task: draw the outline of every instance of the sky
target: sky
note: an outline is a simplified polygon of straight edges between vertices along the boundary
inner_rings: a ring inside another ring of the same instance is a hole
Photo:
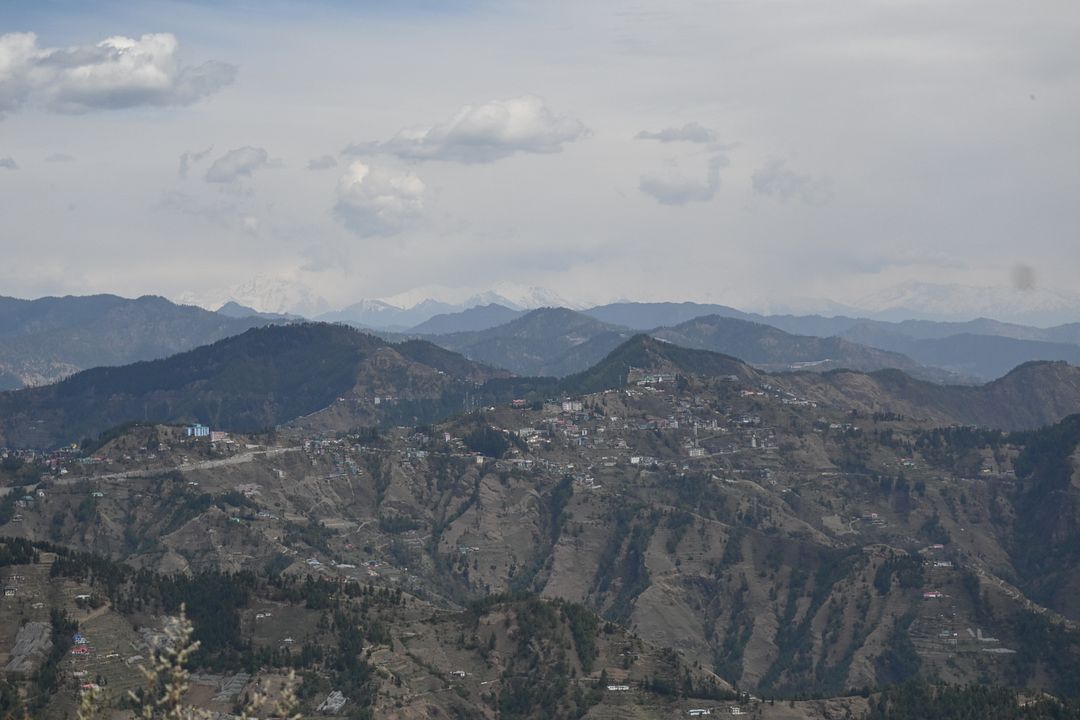
[[[718,301],[750,309],[826,299],[852,304],[913,282],[1072,291],[1080,261],[1080,4],[1070,0],[864,0],[448,2],[66,2],[2,0],[0,33],[0,294],[29,298],[49,294],[157,294],[213,306],[245,288],[285,294],[293,305],[339,307],[362,298],[465,294],[498,286],[540,286],[582,305],[622,299]]]

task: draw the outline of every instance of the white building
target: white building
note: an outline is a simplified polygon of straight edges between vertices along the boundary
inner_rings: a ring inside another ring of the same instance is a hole
[[[195,424],[185,428],[185,435],[188,437],[210,437],[211,431],[209,427],[201,424]]]

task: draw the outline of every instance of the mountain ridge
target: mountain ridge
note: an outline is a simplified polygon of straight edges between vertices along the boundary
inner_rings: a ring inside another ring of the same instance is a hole
[[[0,445],[49,447],[76,441],[129,421],[197,422],[233,430],[251,431],[278,425],[328,407],[347,394],[357,395],[356,417],[374,417],[373,397],[380,393],[405,399],[440,397],[451,385],[470,385],[503,374],[449,355],[446,351],[416,341],[403,347],[403,353],[384,340],[341,325],[307,323],[259,327],[165,359],[142,361],[126,366],[93,368],[50,385],[0,394]],[[427,365],[411,358],[425,357],[435,365]]]
[[[794,370],[802,366],[811,366],[817,371],[842,368],[868,372],[888,368],[900,369],[912,375],[936,382],[955,382],[965,379],[960,376],[938,371],[920,364],[901,352],[882,350],[835,336],[823,338],[791,334],[765,324],[716,315],[706,315],[689,320],[676,326],[653,329],[650,334],[682,346],[713,350],[738,357],[756,367],[770,371]]]
[[[266,324],[283,320],[254,317],[230,317],[192,306],[178,305],[160,296],[143,296],[133,299],[111,295],[50,297],[30,300],[0,297],[0,372],[18,380],[19,385],[37,385],[49,383],[78,371],[100,366],[121,365],[141,360],[161,358]],[[7,389],[19,386],[10,381]]]
[[[597,392],[626,386],[632,369],[675,376],[729,377],[750,386],[778,386],[795,398],[846,411],[897,413],[941,424],[979,425],[1019,431],[1043,426],[1080,411],[1080,369],[1061,362],[1031,362],[1017,368],[1003,378],[981,386],[945,386],[914,378],[899,370],[765,373],[734,357],[707,350],[686,348],[643,334],[634,335],[585,370],[561,378],[515,377],[419,339],[394,344],[342,325],[317,323],[264,326],[169,358],[84,371],[52,385],[0,394],[0,445],[52,447],[85,438],[129,421],[199,422],[238,432],[291,423],[304,416],[307,428],[340,429],[382,422],[434,422],[467,408],[470,402],[503,403],[522,397],[534,402],[561,395]]]

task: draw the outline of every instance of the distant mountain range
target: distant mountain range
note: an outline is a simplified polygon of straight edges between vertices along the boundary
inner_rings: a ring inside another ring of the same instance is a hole
[[[903,354],[924,365],[980,379],[992,379],[1000,377],[1019,365],[1034,360],[1063,361],[1080,366],[1080,346],[1071,344],[1019,339],[1008,337],[963,333],[940,338],[916,339],[868,325],[859,325],[845,333],[843,337],[865,344]]]
[[[593,307],[582,312],[604,322],[622,326],[641,331],[677,325],[702,316],[712,315],[751,321],[758,321],[764,317],[738,310],[729,306],[712,304],[662,302],[651,303],[631,302],[621,302]]]
[[[1034,287],[1029,289],[920,282],[908,282],[884,288],[845,303],[816,298],[758,299],[750,304],[754,311],[742,311],[723,305],[621,301],[592,309],[613,311],[626,306],[665,308],[696,305],[701,314],[718,314],[753,319],[764,316],[840,316],[890,322],[915,319],[939,322],[966,322],[981,318],[994,318],[1001,322],[1044,327],[1076,322],[1080,317],[1080,294]],[[180,302],[214,308],[232,301],[258,312],[354,323],[378,329],[409,329],[439,314],[459,312],[477,306],[497,304],[517,311],[553,306],[585,311],[589,306],[546,289],[504,281],[486,289],[455,288],[436,285],[419,287],[393,295],[357,300],[337,310],[312,287],[295,277],[259,275],[230,288],[202,294],[184,293],[177,297]],[[650,323],[640,329],[676,324],[692,318],[685,315]],[[632,327],[624,318],[597,315],[601,320]]]
[[[433,300],[463,309],[481,305],[498,304],[515,309],[532,309],[542,307],[566,307],[579,310],[583,306],[546,288],[509,282],[500,282],[485,290],[475,291],[434,286],[422,287],[380,299],[389,304],[404,308],[411,308]]]
[[[250,328],[278,321],[272,318],[218,314],[193,306],[177,305],[161,297],[150,296],[128,299],[112,295],[48,297],[32,300],[0,297],[0,389],[46,384],[88,368],[123,364],[164,357],[243,332]]]
[[[987,381],[1001,376],[1021,363],[1042,360],[1080,363],[1080,322],[1045,328],[1033,327],[983,318],[962,322],[941,322],[925,320],[885,321],[862,318],[782,315],[765,316],[748,313],[724,306],[687,303],[621,303],[585,310],[591,316],[640,330],[682,324],[686,319],[712,315],[749,321],[773,327],[795,335],[845,339],[862,346],[905,355],[920,366],[938,369],[953,377],[966,377],[979,381]],[[854,369],[873,369],[848,356],[842,361]],[[729,346],[726,351],[739,354],[739,350]]]
[[[483,363],[508,369],[519,375],[551,376],[560,377],[587,369],[634,334],[631,330],[599,321],[585,314],[562,308],[545,308],[532,311],[504,324],[482,330],[431,336],[428,340]]]
[[[183,304],[197,304],[233,315],[238,312],[267,317],[303,318],[331,322],[342,322],[363,328],[390,331],[408,330],[438,315],[460,312],[471,308],[494,304],[520,311],[542,307],[560,306],[581,309],[579,305],[545,288],[506,282],[497,284],[489,290],[473,291],[435,286],[419,288],[387,297],[360,299],[336,310],[314,289],[294,278],[258,275],[247,281],[219,291],[199,294],[189,292],[180,294],[176,299]]]
[[[410,333],[433,335],[445,335],[463,332],[477,332],[513,321],[526,314],[527,310],[515,309],[495,303],[477,306],[458,312],[439,314],[411,328]]]
[[[974,384],[999,378],[1025,361],[1062,361],[1080,365],[1080,322],[1043,328],[982,318],[963,322],[908,320],[893,322],[865,318],[752,314],[726,306],[689,303],[618,303],[577,311],[561,308],[528,309],[492,302],[466,308],[431,302],[405,309],[379,301],[366,301],[347,311],[324,314],[324,319],[368,329],[391,342],[419,337],[478,361],[522,375],[564,376],[586,369],[636,332],[646,332],[682,345],[728,353],[766,370],[807,369],[822,371],[843,367],[865,372],[895,367],[927,381]],[[46,384],[84,369],[166,357],[264,324],[295,322],[299,317],[227,302],[216,313],[151,296],[135,299],[101,295],[30,300],[0,299],[0,389]]]
[[[229,301],[216,310],[217,313],[228,317],[239,318],[249,318],[251,317],[271,320],[294,321],[303,320],[300,316],[282,313],[265,312],[261,312],[250,307],[242,305],[234,301]]]
[[[980,287],[955,284],[938,284],[919,282],[907,282],[869,294],[854,303],[862,314],[885,320],[897,320],[911,318],[938,320],[964,320],[981,317],[993,317],[1004,321],[1040,325],[1049,325],[1073,322],[1080,316],[1080,295],[1035,288],[1023,290],[1008,287]]]
[[[729,376],[754,388],[767,385],[790,393],[792,397],[858,413],[891,412],[943,424],[977,424],[1009,430],[1036,428],[1080,411],[1080,369],[1064,363],[1028,363],[992,383],[978,387],[945,386],[919,380],[899,371],[764,374],[735,357],[702,349],[686,348],[639,333],[618,344],[597,363],[561,379],[516,377],[416,339],[395,344],[338,324],[291,324],[250,329],[243,334],[164,359],[84,371],[53,385],[0,393],[0,445],[50,447],[94,436],[123,422],[201,422],[226,430],[249,431],[285,424],[336,431],[378,423],[409,424],[437,421],[473,407],[524,398],[529,402],[562,395],[590,393],[625,385],[631,369],[708,377]]]
[[[401,302],[407,298],[385,300],[379,299],[358,301],[340,310],[318,315],[313,319],[330,322],[343,322],[364,328],[388,331],[408,331],[416,333],[440,333],[484,329],[513,319],[513,313],[521,314],[530,309],[542,307],[567,306],[567,302],[554,294],[539,288],[527,288],[514,293],[516,299],[510,299],[496,292],[488,292],[471,296],[460,302],[447,302],[425,298],[415,303]]]
[[[900,353],[877,349],[836,337],[826,338],[793,335],[765,324],[717,315],[706,315],[669,327],[654,328],[648,331],[650,335],[685,347],[710,350],[738,357],[759,369],[774,371],[801,369],[823,371],[840,368],[868,371],[890,368],[902,369],[918,377],[938,382],[959,382],[967,380],[967,376],[924,366]],[[482,330],[427,336],[430,341],[481,362],[508,369],[519,375],[550,375],[560,377],[584,370],[597,362],[634,333],[634,329],[597,320],[592,312],[580,313],[560,308],[546,308],[532,311],[501,325]],[[653,308],[652,318],[671,317],[663,308]],[[693,314],[688,308],[676,305],[674,315]],[[598,314],[611,316],[630,315],[616,312]],[[453,326],[445,319],[439,323],[444,327]]]
[[[310,317],[329,311],[331,307],[324,298],[307,285],[292,278],[269,276],[260,274],[229,288],[209,293],[186,292],[176,296],[176,300],[182,304],[198,305],[208,308],[216,308],[233,303],[264,313]]]
[[[336,311],[329,312],[318,315],[314,319],[326,322],[341,322],[364,328],[397,331],[403,331],[423,322],[437,314],[445,314],[462,311],[462,308],[432,300],[428,300],[409,308],[403,308],[378,300],[363,300]]]
[[[649,332],[653,336],[682,346],[716,351],[735,356],[761,369],[772,371],[806,369],[820,372],[842,368],[863,371],[873,371],[890,368],[902,370],[914,376],[939,382],[955,382],[965,377],[922,365],[901,352],[884,350],[835,336],[825,338],[791,334],[765,324],[708,314],[668,328],[660,328]]]

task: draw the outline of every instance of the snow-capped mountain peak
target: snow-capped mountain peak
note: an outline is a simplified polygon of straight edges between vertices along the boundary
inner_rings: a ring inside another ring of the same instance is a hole
[[[500,297],[509,302],[514,309],[532,309],[542,307],[563,307],[571,309],[585,309],[582,304],[568,299],[548,289],[537,286],[526,286],[514,283],[499,283],[489,292]]]
[[[884,317],[919,317],[927,319],[960,320],[984,317],[1004,321],[1043,325],[1052,325],[1080,320],[1080,296],[1047,289],[1020,290],[1010,287],[977,286],[909,282],[887,288],[864,297],[854,304],[862,310]]]
[[[304,284],[288,277],[282,276],[257,275],[246,281],[225,290],[206,293],[185,292],[174,298],[180,303],[195,304],[211,309],[217,308],[231,301],[261,312],[300,315],[310,317],[327,310],[329,306],[326,300],[313,292]]]
[[[571,302],[551,291],[540,287],[503,283],[491,289],[479,291],[462,288],[448,288],[441,286],[425,286],[382,298],[359,300],[339,311],[323,313],[317,319],[348,322],[380,329],[405,329],[413,327],[437,315],[460,312],[478,306],[497,304],[516,310],[525,310],[543,307],[566,307],[580,310],[583,306]]]
[[[349,305],[345,310],[354,310],[359,312],[372,313],[388,313],[399,312],[405,309],[399,306],[377,299],[362,299]]]
[[[454,288],[438,285],[431,285],[418,287],[390,296],[380,297],[381,301],[403,309],[412,309],[432,301],[463,309],[481,305],[498,304],[520,310],[542,307],[565,307],[573,309],[583,309],[583,305],[569,300],[546,288],[509,282],[502,282],[488,289],[465,288]]]
[[[516,302],[493,291],[485,291],[473,295],[469,297],[461,303],[464,309],[481,306],[485,306],[494,304],[503,306],[515,310],[527,309]]]

